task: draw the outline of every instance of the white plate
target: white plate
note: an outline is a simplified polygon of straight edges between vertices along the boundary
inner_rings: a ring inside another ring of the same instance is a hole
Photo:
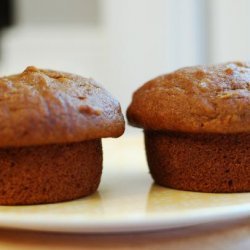
[[[210,222],[217,222],[250,216],[250,193],[228,194],[212,194],[178,191],[165,188],[154,185],[149,175],[144,154],[144,149],[142,139],[124,137],[123,139],[109,140],[104,141],[105,153],[104,171],[102,181],[98,192],[89,197],[74,201],[48,205],[24,206],[0,206],[0,227],[61,232],[107,233],[151,231],[152,230],[176,228]]]

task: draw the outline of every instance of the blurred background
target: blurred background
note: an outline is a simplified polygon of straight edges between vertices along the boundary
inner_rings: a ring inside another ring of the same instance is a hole
[[[250,56],[250,1],[246,0],[69,0],[0,0],[0,75],[5,75],[20,72],[28,65],[66,71],[92,77],[100,82],[120,100],[124,111],[129,103],[133,91],[146,81],[160,74],[185,66],[216,63],[233,60],[247,60]]]

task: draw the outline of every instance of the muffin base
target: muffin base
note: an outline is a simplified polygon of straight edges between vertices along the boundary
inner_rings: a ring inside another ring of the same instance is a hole
[[[170,132],[166,132],[144,131],[145,135],[145,144],[148,163],[151,174],[156,183],[160,185],[177,189],[190,191],[230,193],[237,192],[246,192],[250,191],[250,134],[233,134],[229,135],[215,134],[190,134]]]
[[[62,144],[17,148],[0,149],[0,205],[26,205],[52,203],[66,201],[89,195],[95,192],[99,186],[102,170],[102,150],[101,139],[68,144]]]

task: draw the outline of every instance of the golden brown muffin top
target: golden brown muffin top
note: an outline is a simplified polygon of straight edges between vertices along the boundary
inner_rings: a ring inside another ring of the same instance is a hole
[[[49,70],[38,69],[31,66],[26,69],[23,73],[16,75],[0,78],[0,147],[12,147],[49,144],[66,143],[88,140],[105,137],[117,137],[124,133],[124,121],[119,103],[105,90],[92,79],[85,78],[77,75]]]
[[[180,69],[172,73],[160,76],[146,83],[134,93],[132,102],[127,111],[127,116],[130,124],[136,126],[149,130],[174,131],[200,133],[250,133],[250,63],[233,62],[223,64],[211,66],[206,66],[188,67]]]

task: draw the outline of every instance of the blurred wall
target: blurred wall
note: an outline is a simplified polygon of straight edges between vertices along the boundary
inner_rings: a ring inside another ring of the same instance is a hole
[[[205,22],[201,21],[197,22],[200,18],[205,6],[203,0],[191,0],[187,1],[179,0],[160,0],[156,1],[148,0],[139,0],[135,1],[131,0],[124,1],[110,0],[106,0],[103,5],[104,15],[104,24],[109,45],[108,52],[109,57],[108,65],[110,74],[109,78],[114,84],[114,91],[126,108],[131,98],[131,93],[140,85],[146,81],[158,75],[175,69],[182,66],[191,65],[199,63],[205,63],[205,49],[204,34],[202,26]]]
[[[77,0],[67,1],[52,0],[38,1],[19,0],[17,6],[17,26],[6,32],[4,39],[4,59],[1,65],[1,71],[5,74],[21,70],[27,65],[33,64],[41,67],[52,68],[75,72],[84,75],[93,77],[102,82],[121,102],[124,109],[128,104],[131,98],[131,94],[139,85],[153,77],[182,66],[205,62],[205,33],[202,27],[204,23],[202,14],[205,9],[205,2],[201,0],[156,0],[133,0],[119,1],[115,0],[91,1],[87,0],[81,1]],[[91,16],[95,16],[91,22]]]
[[[99,22],[99,17],[100,13],[99,4],[100,0],[41,0],[15,0],[15,5],[16,21],[20,26],[27,25],[49,25],[57,23],[61,25],[80,24],[84,25],[89,24],[95,24]]]
[[[250,14],[250,0],[209,0],[209,31],[210,37],[209,35],[208,52],[208,63],[215,63],[223,61],[242,60],[249,60],[250,56]]]
[[[0,74],[8,74],[22,71],[28,65],[35,65],[39,67],[57,69],[76,73],[86,76],[91,76],[99,81],[122,102],[123,111],[130,102],[132,92],[146,81],[160,74],[185,66],[208,63],[216,63],[224,61],[239,59],[246,60],[249,56],[249,47],[250,31],[248,10],[250,9],[250,1],[245,0],[124,0],[51,0],[39,1],[19,0],[16,9],[18,22],[16,26],[6,31],[3,37],[3,56],[0,65]]]

